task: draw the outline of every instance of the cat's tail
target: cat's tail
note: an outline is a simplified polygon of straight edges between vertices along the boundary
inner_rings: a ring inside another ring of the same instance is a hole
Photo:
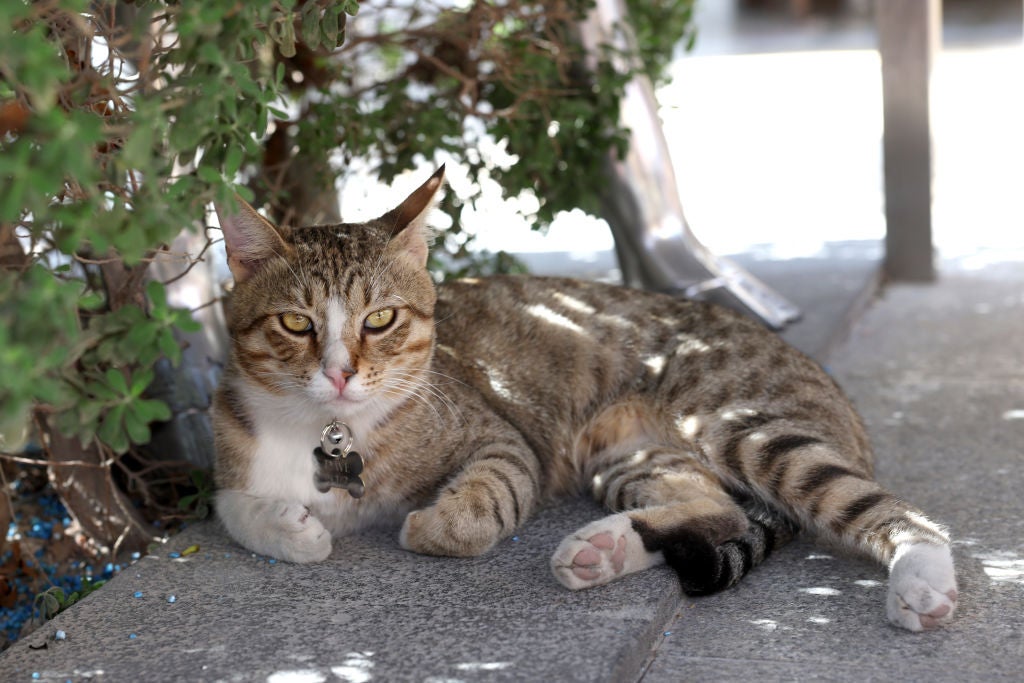
[[[683,590],[687,595],[694,596],[706,595],[730,588],[755,567],[762,563],[774,550],[783,546],[797,534],[798,527],[790,518],[780,512],[752,499],[741,498],[736,501],[743,509],[749,523],[745,532],[738,537],[717,545],[712,544],[706,537],[681,531],[676,532],[674,542],[663,549],[666,561],[677,572]]]

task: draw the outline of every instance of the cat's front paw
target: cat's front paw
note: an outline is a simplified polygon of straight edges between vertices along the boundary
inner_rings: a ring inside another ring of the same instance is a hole
[[[577,590],[610,582],[626,574],[648,568],[663,561],[661,554],[648,552],[626,513],[620,513],[603,518],[585,526],[563,540],[553,555],[551,561],[552,571],[559,582],[573,590]]]
[[[887,616],[892,623],[912,631],[919,631],[937,628],[951,621],[957,605],[958,596],[951,552],[948,546],[920,543],[912,546],[902,554],[891,568],[887,606]]]
[[[306,563],[323,561],[329,556],[332,548],[331,536],[319,519],[312,515],[308,507],[303,504],[280,502],[274,511],[277,518],[277,526],[281,532],[277,538],[277,552],[266,553],[284,560],[297,563]]]
[[[405,549],[422,554],[459,557],[470,557],[477,556],[487,551],[497,542],[499,529],[486,521],[443,502],[423,509],[413,511],[408,514],[399,535],[399,544]]]
[[[256,496],[237,490],[222,490],[217,493],[216,506],[218,515],[231,537],[248,549],[257,553],[292,562],[305,563],[321,561],[327,558],[331,551],[331,535],[305,505],[297,502],[290,502]]]

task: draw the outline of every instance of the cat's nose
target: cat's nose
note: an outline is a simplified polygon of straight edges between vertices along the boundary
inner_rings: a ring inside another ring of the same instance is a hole
[[[335,368],[325,369],[324,373],[336,388],[340,394],[345,387],[348,380],[357,373],[352,368],[343,367],[341,368]]]

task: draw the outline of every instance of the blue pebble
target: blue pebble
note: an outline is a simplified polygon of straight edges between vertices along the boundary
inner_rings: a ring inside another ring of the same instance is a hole
[[[143,596],[143,592],[141,591],[137,591],[132,595],[136,598],[142,598]]]
[[[268,560],[269,565],[270,564],[276,564],[277,560],[272,558]]]
[[[138,635],[134,633],[130,633],[128,637],[132,640],[137,639]]]
[[[520,540],[521,539],[517,536],[513,536],[512,539],[513,542],[519,542]]]
[[[175,595],[169,595],[167,599],[167,602],[171,604],[175,603],[177,599]]]
[[[141,553],[137,551],[133,552],[132,551],[131,558],[132,560],[136,560],[140,559],[141,555]]]
[[[169,552],[168,557],[172,559],[177,559],[181,557],[181,554],[178,552]]]
[[[57,630],[54,636],[55,640],[62,641],[66,639],[66,632],[62,630]]]
[[[41,678],[41,676],[39,672],[34,672],[30,675],[32,679],[37,680]]]
[[[665,636],[671,636],[673,632],[671,631],[666,631],[662,634]]]

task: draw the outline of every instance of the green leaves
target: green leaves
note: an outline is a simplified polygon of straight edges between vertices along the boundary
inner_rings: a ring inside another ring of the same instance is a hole
[[[507,196],[534,195],[540,204],[532,218],[541,228],[559,211],[576,208],[598,213],[606,154],[623,152],[628,138],[619,122],[619,99],[631,73],[619,72],[605,54],[592,69],[576,39],[576,24],[593,2],[584,0],[481,2],[464,9],[427,10],[422,2],[362,7],[359,41],[346,40],[347,18],[361,12],[357,0],[140,2],[118,4],[118,36],[102,35],[107,26],[92,17],[87,0],[54,0],[45,3],[0,2],[0,112],[15,112],[0,138],[0,249],[23,255],[26,262],[0,276],[0,433],[18,433],[36,406],[53,415],[61,431],[87,442],[97,439],[118,454],[150,439],[152,423],[172,417],[167,406],[148,397],[156,362],[181,363],[180,333],[198,329],[188,312],[170,306],[162,286],[153,282],[119,297],[116,267],[146,263],[184,229],[200,229],[210,203],[229,201],[234,191],[284,206],[278,170],[292,163],[310,171],[303,177],[329,188],[353,161],[369,160],[384,181],[436,154],[463,163],[479,182],[468,197],[445,200],[453,216],[478,198],[484,179],[496,180]],[[675,44],[693,39],[692,0],[629,0],[645,74],[660,79]],[[461,270],[470,252],[457,223],[442,242],[460,263],[436,259],[446,270]],[[502,253],[464,266],[486,271],[516,270],[519,265]],[[483,157],[484,140],[507,151],[510,161]]]
[[[300,42],[307,48],[314,51],[323,50],[329,51],[338,47],[344,42],[346,18],[345,14],[355,16],[359,10],[358,0],[345,0],[341,2],[318,2],[311,0],[302,5],[298,12],[288,11],[272,19],[268,26],[268,33],[283,57],[292,58],[297,54],[297,46]]]
[[[80,355],[76,358],[78,375],[67,375],[71,397],[57,418],[57,426],[67,436],[76,436],[84,445],[96,437],[116,453],[124,453],[134,444],[147,444],[151,438],[150,423],[169,420],[172,416],[170,409],[161,401],[144,397],[154,379],[153,365],[164,356],[174,365],[180,362],[181,350],[175,331],[198,331],[198,325],[187,311],[169,307],[164,286],[152,280],[146,287],[151,309],[147,312],[131,304],[95,319],[83,339]]]
[[[124,370],[109,367],[105,372],[90,371],[86,374],[74,403],[58,416],[57,425],[67,436],[77,436],[81,442],[87,443],[96,437],[118,454],[126,452],[132,443],[143,444],[148,443],[151,437],[149,423],[169,420],[172,416],[169,407],[162,401],[144,398],[144,394],[153,381],[154,373],[151,368],[129,374]]]
[[[45,591],[36,595],[33,606],[34,616],[40,623],[45,622],[100,588],[107,582],[103,580],[94,581],[90,579],[85,579],[80,590],[66,594],[62,588],[53,586]]]
[[[206,470],[197,469],[190,472],[190,480],[195,489],[195,493],[188,494],[181,497],[178,502],[178,509],[184,512],[189,512],[194,518],[201,519],[208,517],[214,494],[214,483],[212,478]]]

